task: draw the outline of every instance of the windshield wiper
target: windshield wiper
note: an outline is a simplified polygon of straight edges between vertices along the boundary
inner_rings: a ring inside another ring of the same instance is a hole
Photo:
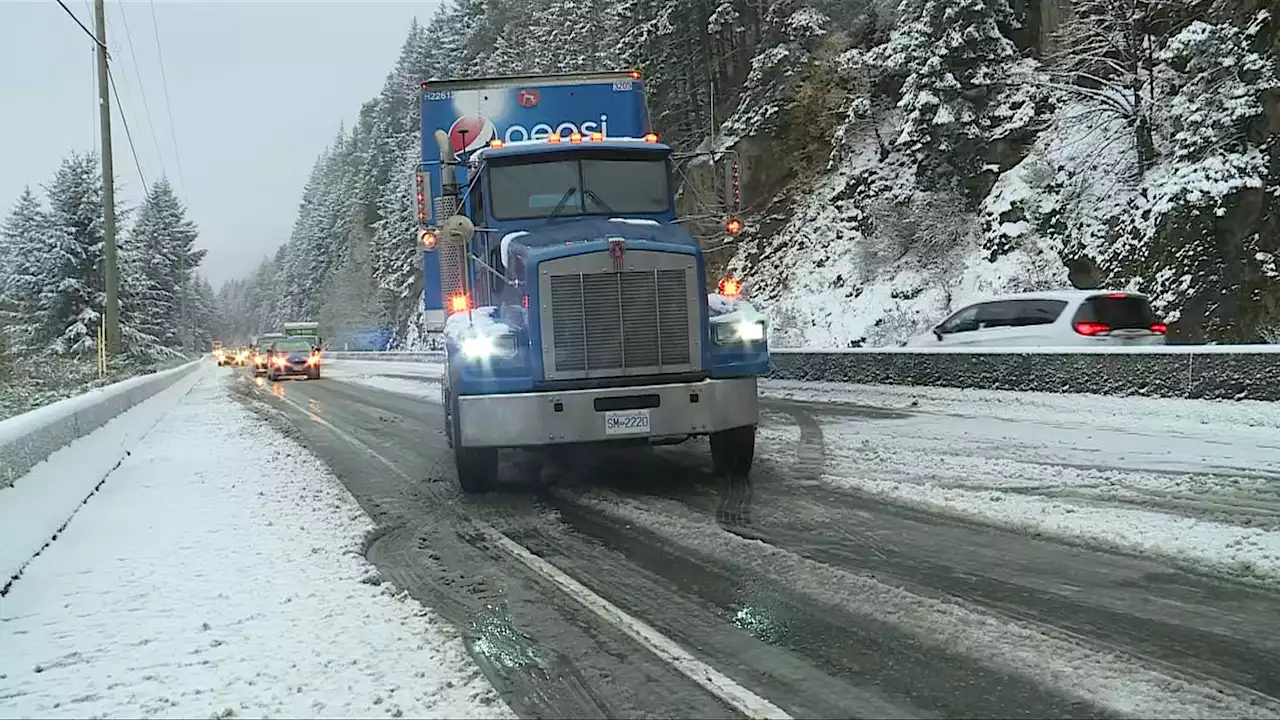
[[[547,218],[548,221],[554,219],[558,214],[562,210],[569,200],[577,190],[577,188],[571,187],[566,190],[561,199]]]
[[[604,202],[596,192],[590,189],[584,190],[584,194],[597,203],[602,209],[611,214],[617,214],[606,202]]]

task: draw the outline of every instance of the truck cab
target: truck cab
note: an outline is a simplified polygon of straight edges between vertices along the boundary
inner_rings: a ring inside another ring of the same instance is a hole
[[[496,137],[469,151],[441,127],[429,128],[424,104],[424,138],[435,137],[436,163],[430,189],[437,223],[424,226],[424,276],[438,278],[446,359],[443,404],[461,486],[470,493],[488,490],[496,480],[498,448],[544,449],[575,444],[669,444],[709,435],[714,468],[722,473],[745,474],[751,468],[758,415],[756,378],[769,367],[764,318],[736,294],[709,293],[701,248],[676,216],[672,150],[644,125],[638,137],[614,137],[597,130],[544,123],[550,131],[509,141]],[[560,77],[483,80],[494,94],[539,82],[565,82]],[[582,78],[582,96],[591,96],[591,83],[618,82],[603,74]],[[424,168],[433,169],[424,145]]]

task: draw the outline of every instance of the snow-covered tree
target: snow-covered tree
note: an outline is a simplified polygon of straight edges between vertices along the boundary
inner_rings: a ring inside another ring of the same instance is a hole
[[[38,351],[46,338],[42,336],[45,321],[40,312],[39,299],[42,289],[50,284],[47,244],[49,240],[48,217],[38,197],[27,186],[0,229],[0,246],[3,250],[4,266],[0,276],[0,329],[8,353],[30,354]]]
[[[1024,60],[1011,38],[1018,22],[1007,0],[901,0],[899,20],[887,43],[877,46],[859,60],[901,83],[899,106],[902,116],[895,146],[911,153],[916,159],[923,179],[932,184],[955,178],[966,180],[977,174],[986,163],[984,152],[987,144],[1021,130],[1032,120],[1042,99],[1031,83],[1035,64]]]
[[[60,354],[91,354],[97,346],[97,337],[105,296],[103,269],[103,209],[100,165],[96,155],[74,153],[65,159],[46,189],[49,201],[49,240],[47,282],[39,291],[38,310],[43,324],[42,335],[50,339],[54,351]]]
[[[1048,60],[1056,80],[1055,89],[1098,111],[1102,123],[1108,118],[1122,118],[1129,128],[1139,171],[1144,171],[1157,159],[1153,131],[1159,106],[1155,76],[1160,48],[1192,18],[1206,11],[1208,3],[1197,0],[1072,0],[1070,13],[1056,31],[1054,41],[1057,48]]]
[[[1156,162],[1144,177],[1123,227],[1124,235],[1104,260],[1140,278],[1142,287],[1152,294],[1157,308],[1168,311],[1172,320],[1189,313],[1200,332],[1219,337],[1250,338],[1257,327],[1280,315],[1280,276],[1275,263],[1280,240],[1250,231],[1274,185],[1267,153],[1272,140],[1264,130],[1267,96],[1279,86],[1273,61],[1251,48],[1253,38],[1247,28],[1193,21],[1154,53],[1158,103],[1164,110],[1152,145],[1157,149]]]
[[[122,273],[126,267],[130,274],[128,286],[122,292],[122,321],[130,325],[135,334],[132,341],[126,337],[126,348],[133,354],[152,356],[159,352],[158,348],[143,348],[142,344],[153,338],[160,348],[175,349],[185,346],[180,330],[186,299],[181,291],[193,278],[207,251],[194,247],[198,234],[196,226],[186,216],[186,210],[167,178],[162,177],[152,185],[138,212],[127,241],[121,245]]]

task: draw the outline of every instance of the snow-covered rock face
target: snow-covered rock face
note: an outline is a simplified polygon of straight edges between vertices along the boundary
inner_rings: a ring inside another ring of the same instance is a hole
[[[965,209],[962,199],[947,193],[918,189],[906,168],[881,167],[871,139],[871,146],[864,152],[854,152],[849,162],[837,169],[796,205],[795,214],[770,246],[781,248],[755,269],[745,267],[751,254],[744,248],[730,265],[732,271],[749,280],[757,296],[764,298],[773,344],[778,347],[838,348],[851,346],[891,346],[929,329],[956,307],[993,294],[1067,287],[1065,270],[1053,245],[1028,237],[1019,248],[991,261],[977,213]],[[1011,180],[997,187],[988,201],[999,207],[1027,192],[1025,184]],[[1024,236],[1030,233],[1011,223],[1004,231]]]

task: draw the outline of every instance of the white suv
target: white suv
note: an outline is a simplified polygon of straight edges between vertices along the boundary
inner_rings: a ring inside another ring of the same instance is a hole
[[[1009,295],[971,304],[956,312],[929,332],[911,339],[905,345],[911,347],[990,346],[1137,346],[1165,344],[1167,326],[1154,313],[1146,296],[1134,293],[1092,290],[1088,291],[1073,290]]]

